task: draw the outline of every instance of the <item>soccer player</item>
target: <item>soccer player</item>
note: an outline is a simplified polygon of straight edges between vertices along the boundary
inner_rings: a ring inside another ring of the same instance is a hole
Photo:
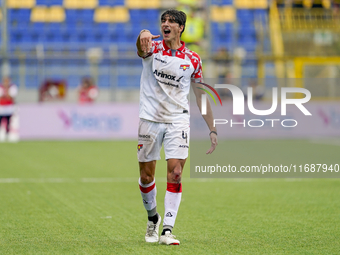
[[[140,119],[138,133],[138,156],[140,172],[139,185],[144,205],[148,215],[148,220],[145,238],[146,242],[157,242],[168,245],[179,245],[180,243],[172,233],[181,199],[182,192],[181,175],[188,155],[189,143],[189,117],[188,96],[191,84],[196,97],[197,105],[201,108],[201,98],[202,90],[196,87],[204,87],[196,82],[203,82],[202,71],[202,64],[198,54],[188,49],[180,38],[185,28],[186,16],[185,12],[174,10],[166,10],[161,17],[161,31],[164,39],[160,41],[152,41],[161,35],[153,35],[147,30],[141,30],[136,43],[138,54],[142,59],[143,68],[140,85],[140,104],[139,115]],[[160,151],[163,143],[167,165],[167,188],[164,202],[165,210],[163,225],[163,230],[159,239],[158,234],[161,218],[156,209],[156,187],[154,178],[156,165],[156,160],[160,160]],[[217,133],[213,123],[213,116],[209,102],[207,102],[207,114],[203,116],[210,130],[211,147],[206,154],[212,153],[217,145]]]
[[[10,81],[12,80],[8,77],[3,77],[2,85],[1,83],[0,86],[0,128],[1,126],[2,119],[6,119],[6,131],[7,139],[10,131],[10,124],[11,118],[14,113],[15,109],[14,104],[15,106],[15,97],[17,96],[18,90],[17,86]]]

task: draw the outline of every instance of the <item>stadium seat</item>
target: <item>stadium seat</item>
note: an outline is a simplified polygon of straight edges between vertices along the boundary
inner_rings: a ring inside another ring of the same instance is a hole
[[[98,3],[99,6],[124,6],[125,4],[124,0],[99,0]]]
[[[127,8],[123,7],[112,7],[114,8],[108,7],[100,7],[96,9],[94,15],[94,21],[97,22],[102,22],[106,23],[115,22],[128,22],[130,18]]]
[[[211,24],[212,34],[215,35],[233,35],[233,23],[224,23],[212,22]]]
[[[247,52],[254,52],[256,49],[257,44],[257,40],[256,37],[248,35],[243,35],[239,36],[237,41],[237,45],[244,48]]]
[[[42,6],[38,6],[34,8],[33,7],[31,14],[31,21],[34,22],[63,22],[65,19],[65,13],[63,8],[59,6],[53,6],[49,8],[50,7]]]
[[[47,8],[46,6],[38,6],[34,8],[33,7],[31,14],[31,18],[30,18],[32,22],[47,22],[48,17]]]
[[[50,15],[49,22],[64,22],[65,20],[65,10],[60,6],[51,6],[49,9],[49,15],[48,13],[49,17]]]
[[[268,8],[268,1],[266,0],[256,0],[255,2],[254,0],[253,7],[255,9],[264,9]]]
[[[127,7],[131,9],[155,9],[160,8],[160,0],[147,0],[149,1],[141,0],[126,0],[125,3],[126,7]]]
[[[63,4],[65,8],[74,9],[91,9],[95,8],[98,4],[98,0],[64,0],[64,2]]]
[[[223,6],[224,5],[233,5],[233,0],[212,0],[211,3],[213,5]]]
[[[238,28],[238,34],[243,34],[249,36],[255,36],[256,34],[256,30],[253,23],[249,24],[250,23],[241,23]]]
[[[63,5],[63,0],[36,0],[36,5],[39,6],[39,5],[50,6],[56,5],[61,6]]]
[[[34,0],[7,0],[7,8],[27,8],[29,9],[34,7],[36,3],[36,1]]]
[[[235,0],[234,3],[235,7],[239,9],[252,9],[254,8],[259,9],[263,9],[268,8],[268,1],[266,0]]]
[[[8,9],[8,15],[11,20],[25,20],[27,22],[29,21],[30,17],[31,10],[29,9]]]
[[[237,19],[238,21],[243,23],[248,22],[253,22],[254,20],[254,11],[249,9],[238,9],[236,12]]]
[[[235,10],[233,7],[229,6],[225,6],[221,7],[217,6],[211,6],[211,10],[210,8],[211,13],[211,17],[212,21],[217,22],[234,22],[235,20]]]

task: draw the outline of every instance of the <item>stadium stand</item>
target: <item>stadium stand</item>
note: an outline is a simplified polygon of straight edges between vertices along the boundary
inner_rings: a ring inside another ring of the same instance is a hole
[[[27,58],[26,62],[25,87],[30,88],[39,86],[37,72],[30,67],[29,58],[35,59],[51,57],[69,59],[82,53],[86,62],[86,50],[93,48],[101,48],[104,53],[104,59],[99,62],[103,70],[108,70],[112,62],[105,60],[111,56],[122,56],[128,59],[134,59],[135,53],[135,38],[141,29],[148,28],[153,34],[159,34],[159,17],[165,2],[160,0],[51,0],[8,0],[8,16],[9,50],[14,57],[16,53],[24,54]],[[211,23],[205,27],[211,30],[210,47],[213,53],[225,48],[229,53],[240,47],[246,50],[248,59],[255,59],[256,51],[259,44],[255,27],[256,22],[266,23],[268,19],[268,0],[211,0],[210,13]],[[118,78],[118,87],[139,87],[138,80],[129,74],[120,74]],[[61,67],[57,68],[60,63],[56,59],[54,67],[44,64],[45,75],[60,74]],[[99,72],[97,84],[101,87],[108,87],[113,78],[107,80],[108,71],[103,74]],[[70,87],[79,82],[81,76],[65,74]],[[246,63],[247,67],[252,66],[256,69],[256,61]],[[137,69],[140,64],[138,61],[132,61],[133,68]],[[75,70],[76,66],[70,69]]]

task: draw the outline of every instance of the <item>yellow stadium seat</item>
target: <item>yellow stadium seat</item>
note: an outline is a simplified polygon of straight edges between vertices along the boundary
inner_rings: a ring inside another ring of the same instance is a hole
[[[236,8],[241,9],[263,9],[268,8],[268,0],[234,0],[234,4]]]
[[[65,9],[60,6],[51,6],[49,9],[49,21],[52,22],[64,22],[65,20]]]
[[[30,18],[32,22],[47,22],[48,16],[47,7],[45,6],[37,6],[33,8],[31,12],[31,16]]]
[[[128,22],[130,18],[128,9],[125,7],[116,7],[112,8],[108,7],[100,7],[96,9],[94,15],[94,21],[99,23],[102,22]]]
[[[253,3],[253,8],[256,9],[264,9],[268,8],[268,1],[266,0],[256,0],[256,1],[254,0]]]
[[[94,21],[97,22],[109,22],[110,16],[110,8],[108,7],[100,7],[96,9],[95,8],[94,17]]]
[[[53,6],[49,8],[45,6],[36,6],[36,7],[32,9],[31,14],[31,18],[30,18],[32,22],[63,22],[65,19],[65,13],[64,9],[60,6]]]
[[[211,17],[212,21],[217,22],[234,22],[236,18],[235,10],[233,7],[229,6],[222,6],[224,7],[218,6],[211,6]]]
[[[72,9],[92,9],[98,6],[98,0],[64,0],[63,5],[65,8]]]
[[[36,2],[35,0],[7,0],[7,7],[10,8],[33,8],[35,6]],[[6,0],[2,0],[4,1]]]
[[[224,6],[223,9],[224,22],[234,22],[236,19],[236,13],[234,8],[230,6]]]
[[[241,9],[249,9],[253,7],[253,1],[251,0],[234,0],[234,4],[236,8]]]
[[[218,6],[211,6],[210,10],[211,14],[211,20],[215,22],[222,22],[221,20],[223,19],[222,14],[222,9]]]
[[[161,1],[159,0],[125,0],[125,6],[131,9],[155,9],[160,8],[161,4]]]
[[[128,22],[130,19],[129,12],[127,8],[125,7],[114,7],[116,8],[111,8],[111,14],[110,12],[111,20],[109,21],[114,22]]]

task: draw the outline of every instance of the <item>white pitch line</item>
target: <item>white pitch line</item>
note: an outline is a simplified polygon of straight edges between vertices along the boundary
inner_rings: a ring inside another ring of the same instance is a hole
[[[48,183],[118,183],[116,182],[125,183],[138,183],[138,177],[134,178],[122,178],[116,177],[118,178],[0,178],[0,184],[23,183],[43,183],[41,184]],[[259,182],[275,182],[283,180],[287,182],[293,182],[310,181],[314,178],[182,178],[182,183],[199,182]],[[166,178],[157,178],[156,181],[162,183],[166,182]],[[340,179],[335,179],[340,181]],[[335,178],[331,179],[334,180]]]

